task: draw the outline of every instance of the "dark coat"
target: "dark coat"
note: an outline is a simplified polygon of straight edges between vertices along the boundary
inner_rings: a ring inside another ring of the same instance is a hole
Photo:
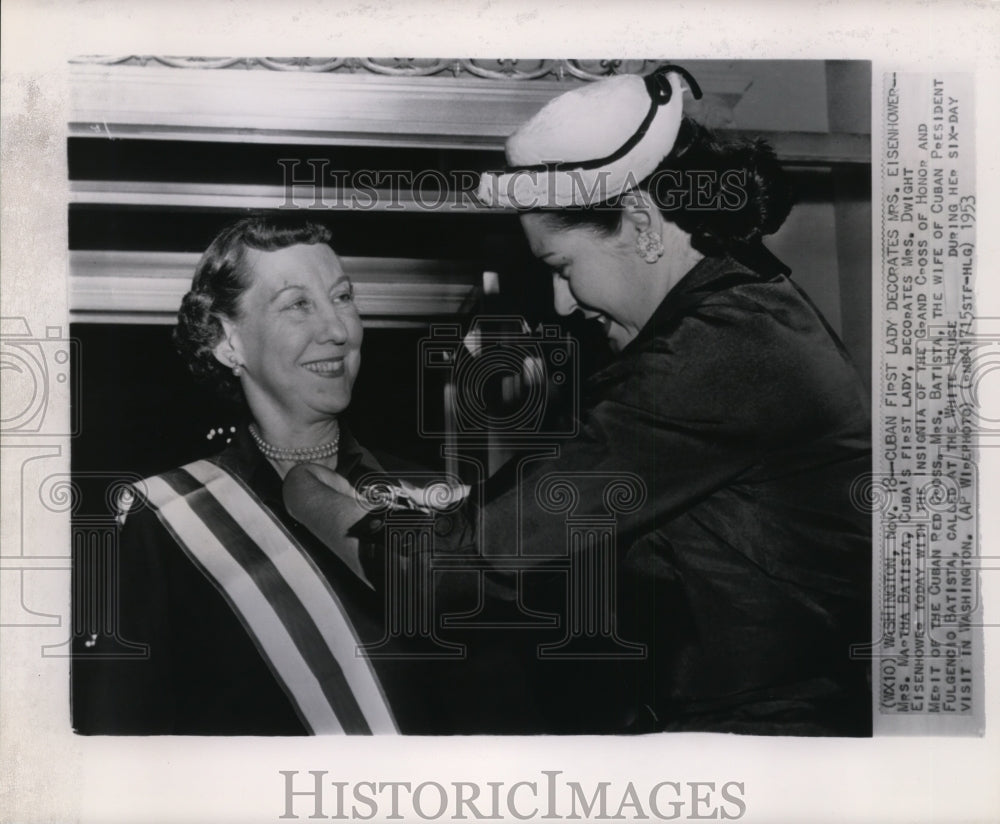
[[[507,467],[474,491],[465,507],[441,517],[432,551],[391,560],[399,575],[432,580],[436,615],[475,607],[476,599],[523,622],[534,612],[555,616],[559,626],[526,628],[515,638],[546,732],[619,732],[657,730],[721,730],[763,733],[864,735],[871,731],[868,664],[849,652],[870,639],[871,514],[853,492],[870,471],[870,412],[867,394],[841,343],[803,293],[782,272],[760,274],[729,258],[705,258],[671,291],[633,342],[583,386],[580,435],[557,444],[558,455]],[[364,540],[361,560],[373,582],[385,575],[384,519],[369,518],[355,529]],[[561,491],[556,481],[575,486],[575,503]],[[573,647],[552,646],[574,633]],[[566,589],[576,587],[581,598],[573,602]]]
[[[72,712],[74,729],[81,734],[274,735],[303,735],[307,732],[286,694],[239,619],[214,584],[190,559],[141,497],[133,505],[118,536],[119,603],[113,617],[105,611],[105,626],[115,625],[119,637],[99,636],[90,646],[83,637],[75,645],[72,666]],[[373,662],[401,731],[413,733],[466,731],[472,723],[495,729],[523,730],[538,723],[521,720],[530,707],[513,676],[500,685],[487,672],[490,662],[502,667],[503,650],[481,650],[480,655],[464,662],[388,657]],[[289,515],[282,502],[280,478],[243,429],[226,449],[212,459],[240,477],[302,545],[336,592],[363,642],[375,645],[386,636],[383,601]],[[344,430],[342,434],[339,470],[354,480],[378,468],[377,462]],[[120,641],[149,645],[149,657],[109,659],[99,657],[121,649]],[[421,652],[420,643],[391,641],[381,653]],[[75,576],[92,574],[91,570],[75,569]]]

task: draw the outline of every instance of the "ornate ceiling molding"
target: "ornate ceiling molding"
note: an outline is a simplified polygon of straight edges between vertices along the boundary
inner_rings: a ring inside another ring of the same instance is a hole
[[[70,133],[75,136],[259,142],[413,146],[445,148],[481,147],[502,150],[506,136],[571,84],[582,84],[611,75],[652,71],[661,61],[630,60],[458,60],[347,58],[189,58],[121,56],[77,58],[70,67]],[[699,121],[716,128],[732,128],[732,110],[753,81],[738,71],[704,69],[697,72],[704,95],[701,101],[685,98],[685,107],[696,107]]]
[[[364,73],[393,77],[424,77],[436,75],[467,76],[490,80],[521,80],[592,81],[622,74],[647,74],[665,61],[631,59],[510,59],[444,58],[383,58],[361,57],[337,58],[294,57],[198,57],[124,55],[120,56],[81,56],[70,61],[77,64],[137,66],[142,67],[153,65],[195,70],[224,69],[262,70],[294,72],[359,74]]]

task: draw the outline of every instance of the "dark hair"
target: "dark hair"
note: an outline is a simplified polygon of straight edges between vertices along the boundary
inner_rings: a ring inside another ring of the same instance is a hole
[[[220,318],[237,319],[240,314],[239,299],[252,282],[245,264],[245,250],[275,251],[299,244],[329,243],[332,235],[326,227],[291,216],[253,215],[230,225],[216,236],[202,256],[196,268],[191,289],[183,298],[173,336],[175,346],[196,378],[210,384],[225,398],[239,402],[244,400],[239,380],[215,358],[214,349],[224,334]]]
[[[691,245],[703,254],[714,255],[759,242],[762,236],[776,232],[789,213],[792,203],[791,185],[772,148],[762,140],[722,140],[707,128],[684,116],[673,150],[650,175],[639,182],[638,188],[648,194],[666,219],[691,235]],[[583,207],[540,211],[555,225],[562,228],[586,227],[602,235],[611,235],[620,228],[623,211],[622,201],[624,194],[600,203]],[[700,185],[714,180],[707,193],[719,205],[707,206],[694,202],[690,196]],[[678,191],[689,193],[687,198],[677,198]]]

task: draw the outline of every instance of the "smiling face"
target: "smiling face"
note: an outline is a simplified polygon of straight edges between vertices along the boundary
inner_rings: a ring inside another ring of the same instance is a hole
[[[633,242],[629,243],[625,237],[631,226],[627,223],[615,235],[605,236],[585,227],[566,228],[555,225],[542,213],[533,212],[522,215],[520,219],[533,254],[552,269],[555,310],[563,316],[578,311],[601,324],[614,350],[620,350],[633,339],[651,315],[655,305],[650,306]]]
[[[233,358],[242,366],[242,387],[256,421],[272,421],[293,429],[304,428],[335,416],[350,404],[353,384],[359,369],[362,326],[353,295],[353,288],[332,248],[323,243],[299,244],[275,251],[245,250],[244,265],[250,285],[240,299],[240,317],[224,322],[226,338],[215,352],[220,361],[228,365]]]

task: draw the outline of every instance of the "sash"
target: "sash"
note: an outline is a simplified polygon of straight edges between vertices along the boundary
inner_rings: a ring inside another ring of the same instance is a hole
[[[377,677],[368,660],[359,650],[360,643],[349,617],[327,581],[303,548],[242,481],[211,461],[202,460],[144,480],[148,499],[161,521],[196,566],[215,584],[244,626],[294,706],[306,729],[313,734],[349,733],[356,734],[399,732]]]

